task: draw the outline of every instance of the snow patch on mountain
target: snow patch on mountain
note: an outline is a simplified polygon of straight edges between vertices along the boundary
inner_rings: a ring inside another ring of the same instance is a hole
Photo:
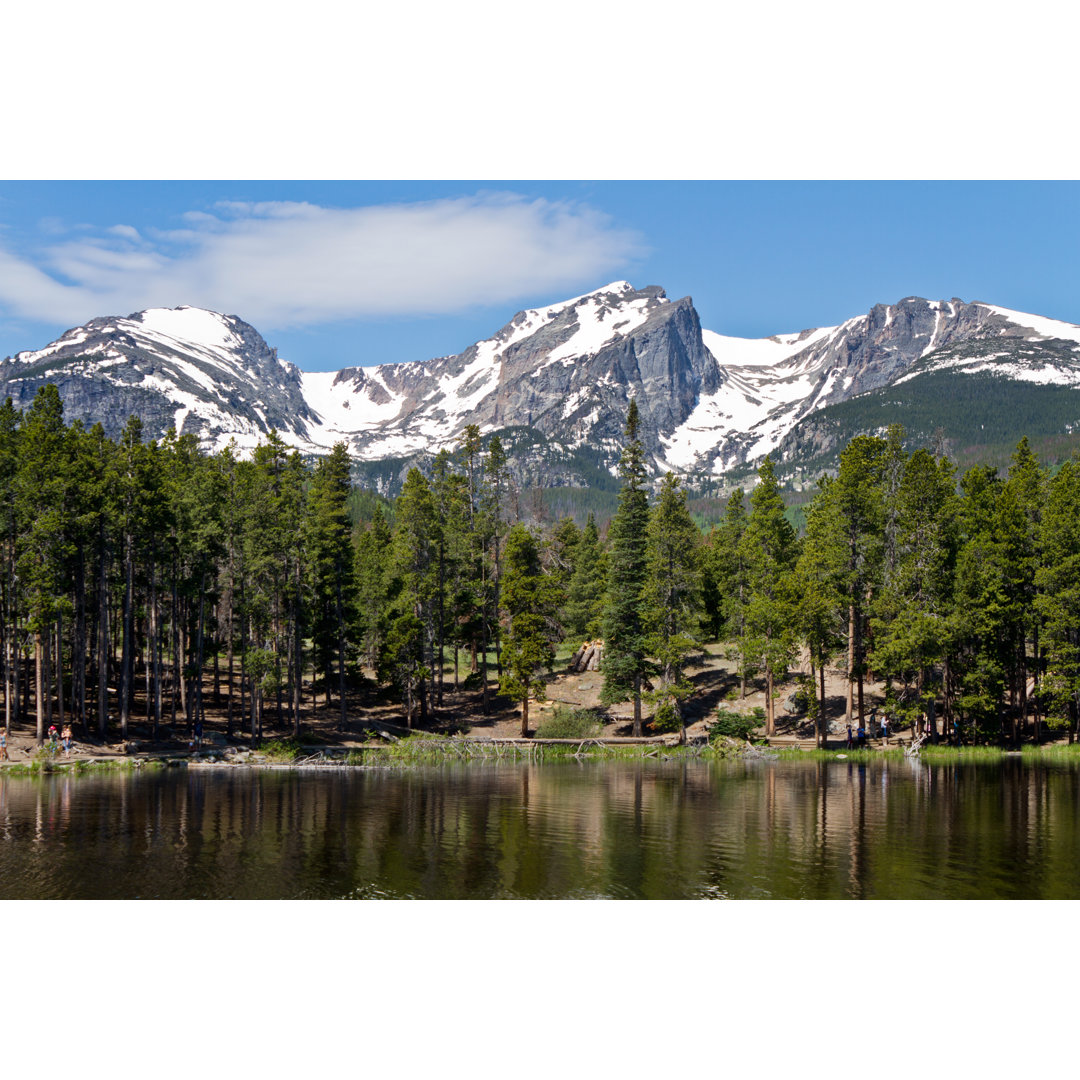
[[[751,339],[722,335],[710,330],[702,329],[703,342],[717,362],[724,367],[774,367],[811,346],[823,340],[838,329],[834,326],[756,339]]]
[[[1025,313],[990,304],[980,305],[993,313],[1004,317],[1017,326],[1033,330],[1040,337],[1074,341],[1080,345],[1080,326],[1049,318]]]

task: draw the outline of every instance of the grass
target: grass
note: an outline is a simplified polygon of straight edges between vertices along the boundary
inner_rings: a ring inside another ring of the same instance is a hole
[[[15,763],[0,766],[0,773],[11,776],[39,776],[56,773],[83,775],[92,772],[120,772],[131,771],[137,768],[160,768],[165,766],[156,761],[137,762],[127,758],[87,761],[83,760],[69,761],[44,757],[25,764]]]

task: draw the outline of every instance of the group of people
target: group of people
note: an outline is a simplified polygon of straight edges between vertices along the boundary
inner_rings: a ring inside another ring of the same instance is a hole
[[[854,731],[850,723],[847,726],[847,740],[846,745],[849,750],[856,747],[865,748],[867,744],[867,732],[865,727],[861,722]],[[888,716],[883,715],[879,721],[879,736],[887,745],[889,736],[888,726],[889,722]],[[871,721],[876,720],[876,714],[871,714]]]
[[[62,746],[63,752],[65,756],[69,756],[73,745],[73,734],[70,724],[66,724],[62,730],[58,732],[56,725],[51,725],[48,732],[50,746],[54,752],[56,751],[58,735]]]

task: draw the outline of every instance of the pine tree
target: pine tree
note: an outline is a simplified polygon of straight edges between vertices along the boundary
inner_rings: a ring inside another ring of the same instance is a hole
[[[843,561],[848,630],[847,691],[846,720],[851,724],[857,711],[858,726],[864,726],[864,680],[866,672],[866,628],[873,597],[880,583],[884,529],[883,522],[882,472],[888,443],[876,437],[860,436],[852,440],[841,454],[836,486],[839,517],[843,531],[837,538],[838,555]]]
[[[686,657],[699,647],[695,634],[699,621],[701,598],[700,552],[701,536],[687,508],[685,491],[680,489],[678,478],[668,471],[662,482],[658,499],[650,515],[647,530],[645,607],[644,620],[647,633],[645,645],[648,655],[657,661],[660,684],[654,697],[661,703],[657,714],[666,713],[677,719],[682,741],[685,741],[685,720],[678,702],[692,690],[683,673]]]
[[[391,533],[381,506],[376,505],[370,526],[361,534],[357,547],[356,563],[357,605],[360,616],[360,637],[362,652],[370,667],[376,667],[384,625],[384,610],[386,606],[388,579],[387,554],[391,540]]]
[[[1068,717],[1069,744],[1075,741],[1080,723],[1080,467],[1069,460],[1048,482],[1045,505],[1040,524],[1040,544],[1044,560],[1037,572],[1038,593],[1035,602],[1044,627],[1043,638],[1047,669],[1043,692],[1050,709]]]
[[[355,583],[353,575],[355,561],[347,503],[351,492],[350,463],[345,443],[339,441],[329,454],[318,462],[313,475],[308,501],[309,545],[314,603],[312,633],[317,655],[323,658],[327,683],[331,677],[330,667],[336,660],[339,706],[339,730],[347,731],[346,684],[347,654],[350,628],[354,625],[353,602]]]
[[[543,701],[545,696],[541,672],[551,670],[554,658],[554,645],[561,633],[556,617],[561,595],[558,581],[542,568],[540,548],[535,537],[523,524],[517,523],[508,532],[505,544],[501,595],[507,626],[503,653],[504,671],[500,681],[500,691],[521,702],[521,737],[529,735],[529,699]]]
[[[643,601],[646,579],[646,537],[649,513],[645,481],[644,450],[639,437],[639,414],[635,399],[630,399],[625,430],[626,443],[620,459],[619,469],[623,484],[619,494],[618,508],[609,528],[609,573],[603,621],[604,639],[602,703],[608,704],[633,700],[633,735],[642,735],[641,699],[643,682],[649,669],[646,653]]]
[[[71,475],[66,458],[68,445],[63,417],[63,405],[55,386],[49,384],[39,389],[24,419],[20,444],[20,460],[16,478],[19,533],[18,576],[25,591],[29,629],[33,633],[35,669],[36,738],[38,745],[43,745],[45,734],[46,700],[46,649],[53,623],[63,608],[65,597],[62,570],[68,551],[69,538],[66,532],[66,503]]]
[[[775,735],[775,706],[773,698],[775,679],[786,672],[796,653],[798,595],[793,571],[797,556],[795,533],[786,517],[771,458],[767,456],[759,471],[759,482],[750,495],[751,508],[741,546],[741,552],[747,568],[748,597],[741,651],[753,670],[764,671],[766,683],[766,735]]]
[[[717,616],[728,639],[733,641],[740,682],[740,697],[746,697],[747,660],[741,650],[741,644],[745,638],[745,616],[749,598],[748,567],[743,539],[745,535],[747,520],[744,491],[739,487],[730,496],[726,504],[724,521],[714,532],[708,554],[712,577],[719,595]]]
[[[392,613],[379,664],[380,678],[389,677],[402,694],[409,727],[417,706],[421,725],[426,725],[428,717],[426,683],[431,671],[431,655],[434,633],[439,525],[429,484],[417,468],[411,468],[396,504],[396,524],[392,554],[395,580],[391,586]]]
[[[843,567],[835,540],[842,530],[832,482],[824,476],[819,483],[819,490],[807,511],[806,533],[795,571],[798,602],[798,623],[800,634],[808,649],[812,676],[817,675],[813,713],[818,748],[824,747],[827,740],[825,713],[825,666],[843,645],[844,627],[840,615],[844,600],[842,588]]]
[[[567,598],[564,608],[563,620],[568,640],[579,643],[586,639],[598,638],[602,632],[602,622],[606,585],[608,560],[599,537],[594,515],[590,512],[577,547],[574,569],[567,586]]]
[[[881,671],[916,685],[916,710],[927,714],[930,735],[936,739],[936,708],[937,686],[934,667],[944,659],[950,635],[949,617],[954,581],[957,541],[955,519],[955,479],[951,464],[944,460],[938,463],[926,449],[917,450],[906,460],[897,496],[896,557],[890,583],[883,591],[888,619],[875,618],[875,663]]]

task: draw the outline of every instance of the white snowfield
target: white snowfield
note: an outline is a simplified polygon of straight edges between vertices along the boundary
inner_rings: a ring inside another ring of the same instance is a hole
[[[357,456],[370,460],[451,446],[477,408],[499,389],[507,352],[555,322],[566,339],[540,356],[537,370],[556,364],[573,366],[641,326],[667,298],[638,296],[629,281],[617,281],[567,301],[520,312],[508,326],[463,354],[456,372],[448,368],[448,357],[419,363],[349,369],[345,372],[305,372],[278,358],[281,371],[297,377],[304,404],[317,422],[297,416],[293,429],[280,431],[282,439],[305,452],[319,453],[344,440]],[[718,473],[738,461],[754,460],[775,449],[799,420],[822,405],[844,396],[854,378],[835,358],[848,335],[866,333],[869,314],[831,326],[749,340],[702,329],[703,343],[719,366],[721,385],[714,393],[701,395],[686,420],[665,437],[659,467],[683,470],[706,467]],[[259,423],[237,414],[229,399],[238,384],[256,394],[264,374],[252,366],[252,332],[234,317],[193,307],[153,308],[130,317],[105,320],[103,326],[75,328],[39,351],[19,353],[17,362],[41,361],[66,348],[79,348],[78,371],[108,381],[119,376],[127,360],[118,339],[126,337],[163,366],[142,377],[141,387],[158,390],[174,404],[177,431],[190,415],[207,421],[215,450],[233,441],[242,452],[253,448],[265,434]],[[987,353],[969,359],[946,353],[934,358],[944,328],[956,313],[953,302],[906,299],[887,308],[884,327],[889,328],[907,303],[926,303],[936,316],[920,355],[931,359],[919,371],[951,367],[964,374],[987,371],[1032,382],[1080,387],[1080,326],[987,304],[973,305],[1005,320],[1001,333],[1033,341],[1053,338],[1075,343],[1076,365],[1040,360],[1026,363]],[[560,411],[565,420],[595,388],[582,385],[569,393]],[[598,408],[574,425],[583,443],[600,413]],[[248,399],[251,411],[265,424],[263,401]]]

